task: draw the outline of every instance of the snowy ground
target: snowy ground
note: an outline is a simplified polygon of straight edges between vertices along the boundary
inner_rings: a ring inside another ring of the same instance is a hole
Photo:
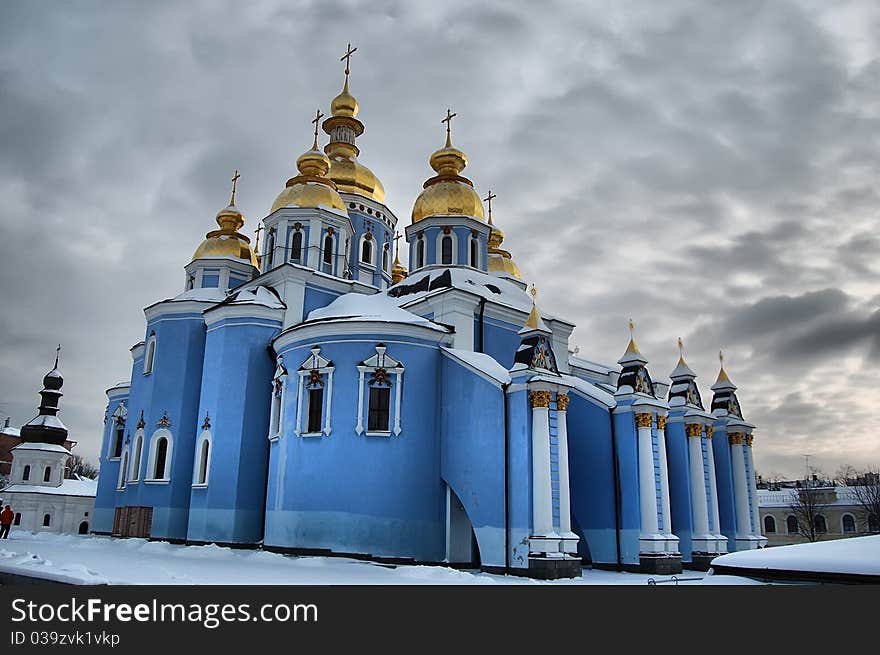
[[[189,585],[207,584],[302,585],[355,584],[360,585],[461,584],[603,584],[646,585],[650,579],[661,582],[672,577],[588,570],[579,579],[544,582],[513,576],[494,575],[435,566],[393,566],[336,557],[295,557],[255,550],[240,550],[214,546],[185,546],[139,539],[114,539],[107,537],[46,534],[18,531],[0,543],[0,571],[84,584],[118,584]],[[686,572],[677,578],[687,578],[680,584],[699,584],[702,573]]]

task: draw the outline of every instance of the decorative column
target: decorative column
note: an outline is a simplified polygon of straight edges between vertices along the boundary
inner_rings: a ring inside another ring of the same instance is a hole
[[[550,455],[549,406],[552,396],[550,391],[545,390],[529,391],[529,399],[532,409],[532,488],[533,510],[533,537],[530,541],[535,547],[529,548],[533,552],[558,552],[558,538],[553,529]]]
[[[763,547],[767,543],[767,538],[763,535],[759,509],[752,445],[754,437],[750,431],[745,436],[744,456],[748,458],[750,474],[749,479],[749,491],[752,510],[752,534],[759,540],[759,547]]]
[[[571,530],[571,519],[569,478],[569,466],[567,436],[567,409],[569,402],[568,394],[558,393],[557,398],[557,412],[559,455],[559,473],[560,493],[559,497],[560,511],[560,522],[561,550],[566,553],[576,553],[578,537]]]
[[[688,439],[689,462],[694,530],[694,552],[706,552],[715,542],[709,530],[709,520],[706,488],[703,467],[702,441],[703,429],[702,422],[686,424],[685,428]],[[708,542],[712,542],[711,546]]]
[[[661,506],[663,525],[663,533],[671,543],[667,543],[666,550],[670,552],[678,552],[678,540],[672,532],[668,472],[668,463],[667,459],[665,431],[667,423],[667,416],[661,415],[657,415],[657,434],[658,454],[661,484]]]
[[[710,424],[706,426],[705,431],[707,443],[707,455],[709,468],[711,513],[712,521],[712,534],[717,540],[716,551],[720,553],[727,553],[727,538],[721,533],[719,507],[714,456],[714,451],[711,442],[714,430],[714,426]]]
[[[658,537],[657,504],[651,430],[653,422],[653,413],[635,413],[635,420],[637,428],[638,442],[639,484],[640,508],[640,549],[645,550],[657,551],[656,547],[647,547],[645,540],[651,541]]]
[[[748,501],[748,485],[745,466],[743,447],[744,434],[740,432],[728,432],[728,439],[730,447],[734,492],[736,524],[736,533],[737,541],[746,540],[751,533],[751,524]]]

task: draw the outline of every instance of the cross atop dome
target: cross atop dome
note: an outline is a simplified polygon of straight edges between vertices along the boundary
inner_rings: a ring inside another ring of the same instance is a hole
[[[440,121],[446,124],[446,130],[447,134],[446,141],[446,147],[449,148],[451,147],[451,123],[452,119],[458,115],[455,113],[451,112],[451,109],[447,108],[447,113],[445,118]]]

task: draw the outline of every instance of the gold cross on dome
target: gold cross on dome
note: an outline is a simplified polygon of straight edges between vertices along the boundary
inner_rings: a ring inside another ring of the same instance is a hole
[[[350,59],[352,54],[357,51],[357,46],[352,50],[350,42],[347,46],[346,52],[340,59],[340,61],[346,61],[345,73],[347,79],[350,72]]]
[[[457,116],[456,112],[452,114],[451,109],[448,108],[446,117],[440,122],[446,124],[447,137],[446,144],[446,148],[451,146],[451,119]]]
[[[536,286],[535,287],[534,282],[531,286],[530,293],[531,294],[533,298],[533,303],[538,293]]]
[[[680,352],[680,356],[684,357],[683,356],[683,341],[681,337],[679,337],[678,340],[678,347]]]
[[[498,196],[493,194],[490,189],[486,198],[482,199],[488,203],[488,221],[491,226],[492,223],[492,200]]]
[[[324,115],[319,108],[316,112],[315,118],[311,121],[314,125],[314,135],[313,150],[317,150],[317,143],[319,124],[321,119]]]
[[[230,206],[235,206],[235,197],[238,179],[241,177],[238,170],[236,168],[234,175],[231,180],[232,182],[232,193],[231,197]]]
[[[254,250],[257,251],[259,250],[259,242],[261,233],[264,228],[261,222],[255,230],[255,243]]]
[[[395,249],[397,249],[399,239],[402,238],[402,233],[398,230],[395,234],[394,239],[395,245]]]

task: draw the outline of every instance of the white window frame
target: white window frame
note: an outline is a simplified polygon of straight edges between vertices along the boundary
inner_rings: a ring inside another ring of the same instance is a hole
[[[150,440],[150,444],[148,462],[148,467],[146,472],[144,481],[148,483],[169,483],[173,449],[173,436],[171,431],[166,428],[160,428],[153,433]],[[155,478],[155,471],[158,454],[157,449],[159,440],[163,438],[167,439],[167,445],[165,459],[165,468],[162,478]]]
[[[426,262],[426,243],[424,237],[420,235],[416,240],[414,257],[415,263],[414,270],[424,267]]]
[[[124,446],[120,458],[120,466],[118,474],[117,485],[116,487],[117,491],[121,491],[125,489],[127,483],[126,479],[128,471],[127,470],[130,464],[130,455],[128,446]]]
[[[785,517],[786,534],[800,534],[799,520],[797,516],[793,514],[787,514]],[[789,530],[789,524],[788,519],[792,516],[795,520],[798,528],[794,533]]]
[[[131,458],[129,461],[128,484],[137,484],[140,480],[140,470],[143,458],[143,450],[145,434],[143,428],[138,428],[135,435],[131,452]],[[135,457],[137,461],[135,466]]]
[[[111,423],[110,437],[108,445],[106,459],[109,461],[120,461],[122,452],[125,448],[124,443],[124,428],[127,415],[127,409],[123,400],[116,408],[111,416],[113,420]],[[122,441],[123,447],[120,451],[120,457],[115,457],[114,454],[117,432],[120,427],[123,429]]]
[[[288,377],[286,368],[283,363],[283,356],[278,355],[276,359],[276,367],[271,384],[271,393],[270,418],[268,434],[268,438],[270,442],[276,441],[280,438],[283,431],[283,422],[285,413],[284,408],[284,402]]]
[[[209,481],[209,477],[213,452],[212,435],[210,429],[204,429],[199,436],[196,443],[195,456],[192,485],[193,488],[207,488]],[[208,450],[204,468],[202,471],[202,449],[207,445]],[[203,481],[199,482],[202,477]]]
[[[858,534],[858,522],[854,514],[850,512],[845,512],[841,514],[840,521],[841,534]],[[851,517],[853,521],[853,532],[847,532],[844,527],[844,518],[847,516]]]
[[[368,232],[361,236],[358,245],[358,261],[360,265],[364,265],[372,268],[376,268],[376,258],[378,242],[371,232]],[[370,259],[366,260],[362,259],[364,242],[370,242]],[[368,240],[367,235],[371,235]]]
[[[450,229],[448,235],[441,230],[436,241],[436,264],[451,266],[457,265],[457,259],[458,249],[457,236],[454,231]],[[451,252],[451,262],[447,264],[444,264],[442,258],[442,247],[443,239],[447,237],[451,238],[452,245]]]
[[[766,521],[768,517],[773,521],[774,529],[771,534],[779,534],[779,526],[775,516],[771,514],[767,514],[762,517],[762,523],[761,528],[766,534]]]
[[[329,275],[335,275],[334,271],[335,265],[335,260],[338,247],[337,236],[335,232],[331,234],[325,230],[324,231],[321,237],[320,259],[318,269],[319,271]],[[332,245],[329,265],[331,270],[327,271],[326,272],[325,267],[326,262],[325,257],[326,250],[325,246],[327,237],[331,239]]]
[[[148,339],[145,351],[145,355],[143,369],[143,374],[148,375],[152,374],[154,368],[157,345],[155,331],[152,331]]]
[[[403,364],[387,355],[387,347],[379,343],[375,348],[376,354],[362,362],[358,366],[359,375],[357,420],[356,431],[358,435],[365,434],[369,436],[383,436],[398,435],[402,432],[401,425],[402,382],[405,368]],[[384,368],[389,374],[394,374],[395,380],[392,384],[393,388],[393,406],[390,410],[392,415],[390,419],[391,423],[389,431],[366,431],[364,419],[364,404],[365,388],[367,384],[367,374],[375,371],[380,368]]]
[[[311,353],[302,364],[298,371],[297,409],[295,429],[296,436],[309,437],[330,436],[332,429],[331,423],[333,379],[335,368],[333,363],[320,355],[320,346],[311,347]],[[307,432],[308,408],[307,380],[313,371],[317,371],[319,375],[326,377],[326,382],[323,387],[324,397],[322,405],[322,430],[318,432]]]
[[[480,244],[479,237],[472,235],[468,238],[468,251],[467,255],[468,259],[468,265],[473,268],[480,269],[482,264],[481,259]],[[475,251],[476,257],[474,262],[470,262],[471,256],[471,249],[475,247]]]
[[[382,263],[383,261],[382,270],[387,273],[390,272],[391,264],[391,248],[390,243],[385,243],[382,249]]]
[[[294,228],[290,231],[289,241],[287,251],[287,261],[299,264],[303,264],[306,256],[307,249],[305,239],[305,233],[302,228],[298,229]],[[297,260],[293,258],[293,244],[296,234],[300,234],[301,241],[300,246],[300,256]]]

